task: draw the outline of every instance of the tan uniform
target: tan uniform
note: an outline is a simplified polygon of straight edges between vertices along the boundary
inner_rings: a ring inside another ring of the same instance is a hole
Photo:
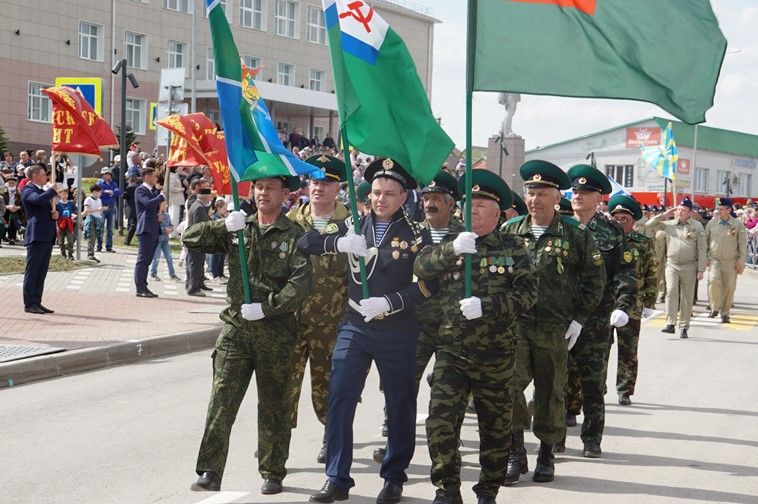
[[[726,222],[722,223],[719,217],[715,216],[707,225],[705,231],[707,246],[707,256],[710,263],[710,270],[708,280],[708,292],[712,311],[718,311],[723,316],[728,316],[733,303],[737,274],[737,268],[744,269],[747,256],[747,233],[742,221],[731,217]]]
[[[667,253],[666,248],[666,233],[662,230],[656,230],[653,234],[655,256],[656,264],[658,295],[659,299],[664,298],[666,291],[666,281],[665,277],[666,261],[666,257]]]
[[[700,223],[691,218],[682,224],[677,219],[661,222],[661,216],[656,216],[649,221],[647,226],[665,233],[666,258],[665,277],[667,290],[665,295],[667,315],[667,324],[676,326],[678,315],[681,329],[688,329],[693,305],[697,275],[705,270],[707,251],[704,228]]]

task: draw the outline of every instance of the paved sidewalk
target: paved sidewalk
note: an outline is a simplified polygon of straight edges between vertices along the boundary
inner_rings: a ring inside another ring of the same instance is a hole
[[[136,248],[117,248],[117,253],[98,253],[101,264],[67,272],[50,272],[46,280],[43,304],[56,312],[50,315],[34,315],[23,312],[22,293],[23,274],[0,275],[0,342],[0,354],[5,351],[55,347],[70,350],[106,347],[127,342],[139,342],[169,335],[196,333],[212,333],[221,325],[217,314],[225,305],[225,285],[208,284],[214,289],[205,298],[189,297],[184,290],[184,283],[170,280],[163,260],[157,273],[162,281],[149,281],[149,288],[160,297],[153,299],[137,298],[132,275],[136,258]],[[26,254],[22,246],[4,246],[0,250],[0,257]],[[12,363],[17,368],[21,362],[42,358],[35,357],[0,364],[0,387],[6,386],[3,368]],[[183,279],[184,271],[178,265],[178,252],[173,260],[178,274]],[[53,254],[59,253],[56,247]]]

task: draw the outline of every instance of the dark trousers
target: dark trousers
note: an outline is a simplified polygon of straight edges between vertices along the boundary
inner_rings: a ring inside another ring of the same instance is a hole
[[[205,253],[196,251],[189,248],[187,253],[186,276],[186,293],[192,293],[201,290],[201,288],[204,284],[204,277]]]
[[[134,279],[137,292],[142,292],[147,290],[147,282],[148,270],[154,256],[159,243],[159,235],[151,233],[145,233],[138,235],[138,243],[137,261],[135,265],[134,275]]]
[[[376,364],[384,390],[388,429],[387,452],[379,474],[384,480],[401,485],[407,480],[406,471],[415,449],[416,397],[415,375],[416,371],[415,354],[418,331],[388,331],[376,330],[346,324],[339,328],[333,355],[329,389],[327,420],[327,452],[326,475],[338,488],[346,490],[354,486],[354,481],[349,475],[353,453],[353,421],[357,404],[365,384],[366,372],[373,360]]]
[[[27,253],[26,266],[23,284],[23,298],[25,307],[37,306],[41,304],[45,279],[48,271],[50,259],[54,244],[54,240],[47,242],[33,242],[27,246]]]
[[[224,265],[226,254],[210,254],[210,267],[213,278],[222,277],[224,276]]]
[[[20,228],[20,220],[17,214],[12,213],[8,212],[8,222],[6,228],[8,241],[13,240],[17,240],[17,234]]]
[[[130,245],[136,230],[137,219],[136,212],[130,207],[128,207],[127,228],[127,235],[125,241],[125,245]]]

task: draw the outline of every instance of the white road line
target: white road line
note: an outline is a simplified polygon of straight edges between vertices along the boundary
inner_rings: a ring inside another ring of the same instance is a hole
[[[231,503],[238,499],[247,495],[249,495],[249,492],[243,492],[223,491],[225,492],[220,492],[210,497],[196,503],[194,504],[226,504]]]

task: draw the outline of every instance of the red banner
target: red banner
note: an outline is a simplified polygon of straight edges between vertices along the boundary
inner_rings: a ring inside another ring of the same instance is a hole
[[[175,134],[171,136],[171,143],[169,151],[169,157],[167,163],[169,167],[191,167],[203,165],[207,165],[208,163],[204,156],[188,146],[188,142],[179,135]]]
[[[115,135],[106,122],[95,113],[89,104],[79,92],[69,87],[64,86],[47,88],[42,91],[51,99],[53,107],[53,128],[52,151],[58,153],[80,154],[101,157],[100,148],[117,147],[118,141]]]
[[[211,138],[210,134],[207,139],[213,150],[206,152],[205,157],[209,162],[209,166],[214,182],[214,188],[219,195],[228,195],[232,194],[231,178],[228,161],[224,133],[217,131]],[[251,182],[240,182],[237,184],[238,190],[238,194],[242,197],[248,197],[251,187]]]

